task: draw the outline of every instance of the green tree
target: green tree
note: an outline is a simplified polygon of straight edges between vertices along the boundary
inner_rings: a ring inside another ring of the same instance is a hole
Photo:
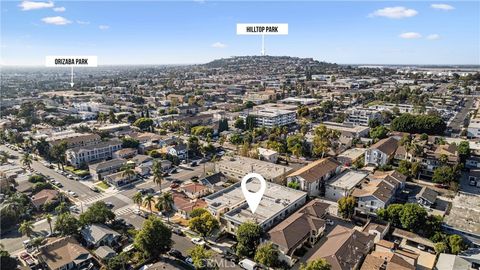
[[[204,238],[211,235],[215,230],[219,228],[219,223],[217,219],[209,212],[207,212],[209,211],[205,212],[199,216],[194,217],[189,219],[189,228],[194,231],[198,233]]]
[[[255,127],[255,117],[250,115],[248,115],[245,120],[245,129],[248,130],[253,130]]]
[[[31,167],[31,165],[33,161],[32,156],[31,157],[30,153],[24,153],[21,160],[22,165],[25,166],[30,169]]]
[[[264,265],[268,267],[274,267],[278,265],[279,263],[279,257],[278,259],[279,253],[278,248],[275,246],[270,242],[259,245],[255,254],[254,260],[259,263]]]
[[[141,205],[142,205],[143,199],[142,193],[138,191],[139,192],[136,192],[132,198],[132,201],[136,204],[137,204],[139,210]]]
[[[143,117],[138,119],[132,124],[142,130],[148,130],[153,126],[154,122],[151,118],[147,118]]]
[[[167,192],[159,196],[157,202],[155,206],[156,207],[158,211],[170,213],[173,210],[174,206],[174,201],[173,196],[171,192]]]
[[[238,240],[237,249],[237,254],[240,256],[253,257],[256,249],[259,244],[261,237],[263,232],[261,227],[257,224],[250,221],[243,223],[238,227],[237,232],[237,242]]]
[[[439,243],[435,243],[434,248],[436,253],[444,253],[448,251],[448,247],[446,243],[442,242],[437,242]]]
[[[165,253],[170,249],[174,242],[171,239],[171,231],[159,218],[154,216],[150,216],[144,223],[142,228],[136,235],[134,241],[134,245],[138,250],[142,252],[147,256],[151,258],[157,258],[161,254]]]
[[[62,236],[72,235],[77,233],[80,226],[80,222],[72,215],[69,213],[63,213],[58,216],[56,221],[55,224],[55,231],[59,231]]]
[[[66,157],[65,154],[66,151],[68,146],[66,141],[63,141],[59,143],[54,145],[50,148],[50,155],[56,162],[59,168],[60,168],[60,165],[64,166]]]
[[[193,264],[195,267],[195,269],[203,269],[208,267],[209,265],[207,262],[213,258],[213,252],[206,249],[202,246],[197,245],[193,248],[189,250],[188,250],[187,254],[192,258]]]
[[[333,142],[337,140],[338,139],[340,134],[338,131],[334,130],[327,129],[325,125],[319,125],[319,126],[315,128],[314,133],[313,143],[313,147],[312,151],[315,156],[317,156],[321,155],[322,159],[326,152],[334,146]]]
[[[152,194],[148,194],[143,200],[144,205],[146,205],[149,209],[151,214],[152,212],[153,214],[153,210],[152,208],[154,201],[155,200],[153,195]]]
[[[356,202],[354,197],[350,196],[346,196],[348,197],[343,197],[338,200],[338,210],[340,214],[341,214],[343,218],[347,218],[349,219],[353,216],[355,209]]]
[[[51,235],[52,234],[53,234],[52,222],[53,218],[51,214],[47,213],[45,216],[46,220],[49,225]]]
[[[330,270],[331,268],[331,267],[325,259],[322,258],[320,259],[310,261],[306,264],[302,264],[301,263],[300,270]]]
[[[196,208],[192,210],[190,214],[190,218],[193,218],[198,217],[204,214],[204,213],[208,213],[208,210],[207,210],[203,208]]]
[[[432,180],[436,183],[442,183],[447,184],[456,181],[457,173],[456,173],[454,168],[446,165],[434,169],[434,175],[433,173]]]
[[[97,223],[104,224],[109,221],[113,220],[115,217],[115,215],[111,209],[102,201],[98,201],[94,203],[85,211],[85,212],[80,215],[79,219],[82,225],[87,225]]]
[[[122,252],[122,253],[119,254],[111,258],[107,261],[107,269],[110,270],[123,270],[128,269],[128,264],[129,258],[127,254]]]
[[[463,239],[460,235],[453,234],[448,237],[448,245],[450,250],[452,254],[457,254],[466,249],[467,246],[466,245]]]
[[[57,215],[63,214],[64,213],[68,213],[69,211],[68,205],[64,202],[60,202],[55,208],[55,213],[57,213]]]
[[[301,134],[294,134],[296,135],[288,136],[287,139],[287,150],[291,153],[298,158],[298,157],[303,156],[304,152],[304,142],[305,140],[303,135]]]
[[[421,206],[415,203],[408,203],[404,205],[402,210],[400,214],[400,221],[402,225],[402,227],[410,231],[417,230],[423,226],[426,222],[427,215],[428,215],[425,209]]]
[[[121,176],[127,178],[127,179],[131,179],[135,177],[136,176],[136,172],[131,167],[127,166],[123,168],[122,169]]]
[[[129,137],[126,137],[122,138],[122,147],[125,148],[137,148],[139,145],[140,144],[139,141],[133,138]]]
[[[457,149],[461,160],[463,163],[470,155],[471,151],[469,146],[469,142],[467,141],[464,141],[460,142]]]
[[[403,205],[401,204],[391,204],[385,209],[378,209],[377,212],[377,216],[381,219],[388,222],[391,222],[393,226],[398,227],[402,227],[400,219],[401,213],[403,209]]]
[[[19,227],[18,230],[22,235],[25,235],[30,238],[33,232],[33,230],[34,226],[33,221],[26,221],[26,220],[22,222]]]
[[[387,137],[387,135],[389,131],[389,129],[384,126],[377,126],[373,128],[372,128],[369,133],[370,137],[371,138],[375,140],[379,140]]]
[[[161,191],[161,186],[163,179],[163,169],[162,171],[161,163],[157,160],[155,160],[152,167],[153,182],[159,186],[160,188],[160,193]]]
[[[245,128],[245,124],[243,119],[242,118],[238,118],[234,123],[234,127],[240,129],[244,130]]]
[[[290,182],[289,182],[287,186],[290,188],[295,189],[299,190],[298,189],[300,188],[300,184],[298,182],[294,181]]]
[[[15,258],[10,255],[8,251],[7,251],[2,248],[1,250],[0,248],[0,269],[17,269],[18,263],[18,262]]]

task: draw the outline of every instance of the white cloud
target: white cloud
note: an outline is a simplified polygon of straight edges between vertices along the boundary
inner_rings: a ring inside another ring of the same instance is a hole
[[[52,9],[56,12],[65,12],[66,10],[66,8],[64,7],[57,7]]]
[[[225,48],[228,46],[225,44],[220,42],[216,42],[212,44],[211,47],[216,48]]]
[[[426,39],[431,40],[436,40],[440,39],[440,35],[438,34],[431,34],[427,36]]]
[[[409,9],[404,7],[399,6],[397,7],[388,7],[374,11],[373,13],[369,14],[369,17],[384,17],[394,19],[398,19],[416,16],[418,13],[417,11],[413,9]]]
[[[54,7],[54,3],[52,1],[46,2],[27,1],[24,1],[18,6],[22,8],[21,9],[25,11],[39,9],[48,8],[52,8]]]
[[[456,9],[452,6],[447,4],[431,4],[431,7],[435,9],[447,11],[453,10]]]
[[[99,25],[99,29],[102,30],[107,30],[111,27],[108,25]]]
[[[60,25],[66,25],[71,23],[72,22],[63,17],[59,16],[55,16],[53,17],[48,17],[42,18],[42,21],[47,24]]]
[[[75,22],[82,25],[87,25],[91,23],[88,21],[84,21],[78,20]]]
[[[422,35],[416,32],[407,32],[400,34],[399,37],[405,39],[417,39],[422,37]]]

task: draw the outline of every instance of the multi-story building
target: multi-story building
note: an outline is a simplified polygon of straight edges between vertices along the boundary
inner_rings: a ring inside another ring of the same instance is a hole
[[[263,108],[258,110],[245,111],[240,113],[240,116],[245,122],[248,116],[254,117],[255,121],[255,126],[260,126],[264,127],[271,128],[278,126],[285,126],[296,123],[296,112],[287,110],[279,109],[267,108]]]
[[[92,145],[101,142],[101,138],[98,134],[86,133],[78,133],[74,132],[70,133],[62,133],[54,134],[46,140],[51,146],[59,144],[62,142],[66,142],[68,148],[71,148]]]
[[[381,115],[378,110],[363,108],[353,108],[346,111],[346,118],[344,122],[346,124],[357,125],[368,126],[369,121],[374,120],[374,119],[381,120]]]
[[[226,232],[230,233],[235,235],[238,226],[248,221],[254,221],[261,226],[264,231],[267,231],[287,217],[292,213],[305,204],[307,196],[305,192],[293,189],[270,182],[266,182],[267,185],[263,197],[254,214],[250,210],[241,189],[241,183],[239,182],[204,198],[208,206],[208,210],[215,216],[219,218]],[[254,181],[251,178],[247,183],[247,189],[252,190],[257,190],[261,187],[259,181]]]
[[[288,175],[287,179],[288,183],[294,182],[299,184],[301,190],[306,191],[309,196],[316,196],[320,195],[324,193],[325,181],[329,179],[340,172],[341,168],[341,164],[334,159],[329,157],[330,158],[324,158],[311,163]]]
[[[87,164],[93,162],[107,159],[112,157],[112,153],[122,148],[122,141],[117,139],[113,139],[111,140],[102,142],[92,145],[78,147],[66,150],[66,158],[69,163],[73,166],[77,168],[83,164]]]
[[[94,180],[101,180],[106,176],[110,174],[114,173],[118,171],[125,165],[127,161],[123,159],[119,158],[115,158],[115,159],[110,160],[90,165],[89,170]]]
[[[398,140],[393,137],[389,137],[381,140],[376,143],[369,148],[365,153],[365,164],[372,164],[378,166],[386,165],[393,157],[398,146]]]

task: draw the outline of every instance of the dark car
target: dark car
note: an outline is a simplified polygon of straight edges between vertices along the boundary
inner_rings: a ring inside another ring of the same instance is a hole
[[[175,249],[170,249],[172,250],[168,251],[168,255],[169,255],[178,259],[182,260],[186,259],[185,258],[180,251],[179,251]]]

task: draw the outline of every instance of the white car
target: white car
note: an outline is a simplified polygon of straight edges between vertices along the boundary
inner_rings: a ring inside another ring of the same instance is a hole
[[[191,242],[197,245],[204,246],[206,244],[204,240],[200,238],[193,238],[192,237]]]
[[[334,222],[332,220],[328,219],[325,220],[328,225],[334,225]]]
[[[68,189],[68,194],[76,198],[77,197],[79,196],[73,191],[69,190]]]

